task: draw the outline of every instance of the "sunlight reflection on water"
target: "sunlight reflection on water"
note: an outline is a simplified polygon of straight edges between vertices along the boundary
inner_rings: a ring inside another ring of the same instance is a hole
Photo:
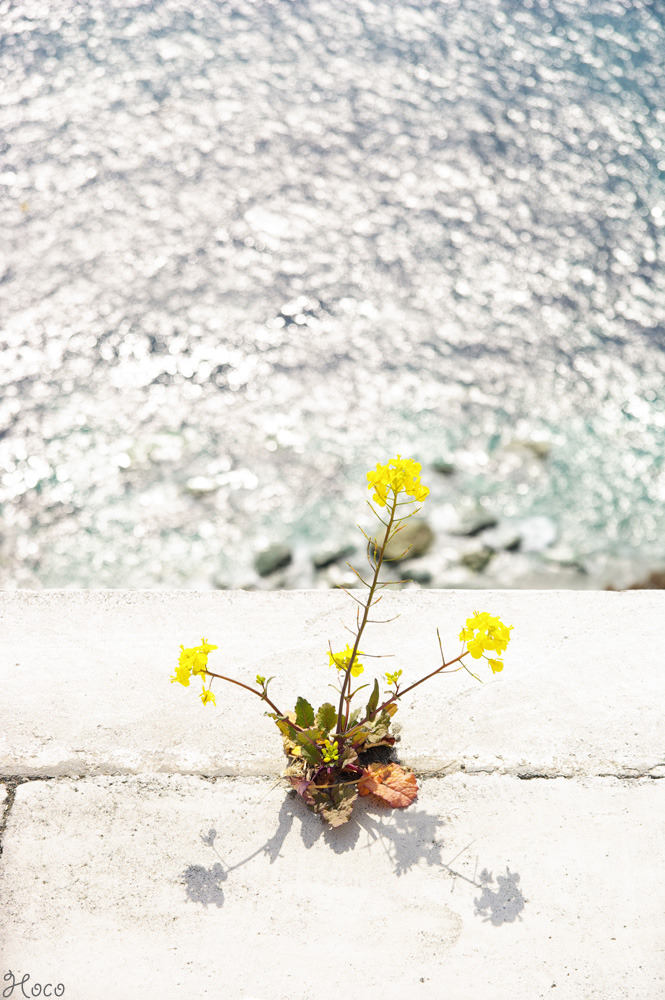
[[[216,570],[237,583],[257,546],[277,538],[323,541],[357,520],[366,469],[400,450],[427,463],[453,454],[458,473],[436,482],[432,504],[462,506],[464,496],[505,517],[549,514],[575,556],[641,554],[647,562],[665,559],[664,381],[665,87],[663,14],[645,2],[459,3],[332,2],[197,3],[188,12],[178,2],[106,4],[96,0],[82,8],[0,3],[0,202],[6,234],[0,257],[3,366],[0,372],[0,586],[206,586]],[[536,437],[550,442],[546,461],[516,458],[510,442]],[[206,491],[186,487],[194,477],[210,481]]]

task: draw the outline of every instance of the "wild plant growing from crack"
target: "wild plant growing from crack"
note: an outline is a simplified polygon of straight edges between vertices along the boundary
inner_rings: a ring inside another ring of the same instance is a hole
[[[367,593],[365,602],[344,590],[358,605],[353,643],[336,653],[329,644],[329,664],[337,669],[338,704],[326,702],[316,711],[304,697],[298,697],[293,711],[282,712],[267,694],[272,678],[256,675],[254,686],[208,669],[208,655],[219,647],[203,640],[198,647],[182,648],[172,681],[188,687],[192,676],[198,676],[204,685],[200,695],[203,704],[217,704],[211,686],[214,678],[238,685],[260,698],[272,710],[266,713],[278,726],[289,762],[283,774],[309,807],[335,827],[348,821],[357,796],[371,795],[382,804],[400,808],[408,806],[418,794],[415,774],[395,763],[367,763],[368,752],[377,747],[395,745],[392,721],[402,697],[432,677],[464,669],[477,679],[464,662],[466,657],[486,660],[493,673],[501,672],[511,629],[487,612],[474,612],[459,635],[464,647],[458,656],[446,662],[437,628],[441,663],[434,669],[404,687],[401,669],[383,674],[387,685],[382,694],[378,679],[354,688],[354,680],[365,671],[360,644],[366,626],[377,621],[370,618],[370,610],[380,602],[384,588],[403,581],[378,582],[383,562],[402,560],[408,549],[389,560],[385,553],[389,543],[403,529],[405,522],[422,508],[412,506],[426,499],[430,492],[420,481],[421,467],[416,461],[398,456],[367,474],[368,489],[373,490],[373,503],[366,501],[385,530],[379,535],[369,536],[363,529],[371,578],[367,581],[351,566]],[[361,690],[373,687],[365,705],[351,706]]]

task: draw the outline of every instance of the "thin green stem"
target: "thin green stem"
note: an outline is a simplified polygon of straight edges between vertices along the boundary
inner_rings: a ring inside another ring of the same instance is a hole
[[[358,727],[373,719],[390,704],[395,702],[404,695],[430,678],[440,673],[457,662],[461,662],[462,658],[468,654],[467,649],[456,658],[446,663],[445,662],[439,667],[414,683],[394,694],[373,712],[368,714],[363,720],[358,722],[354,728]],[[461,667],[466,667],[463,663]]]
[[[239,681],[208,670],[203,671],[211,677],[215,677],[224,680],[241,687],[247,690],[261,698],[264,701],[281,717],[285,717],[284,715],[267,696],[264,692],[251,687]],[[300,728],[296,726],[293,728]]]
[[[376,567],[371,585],[369,585],[369,591],[362,618],[345,674],[339,702],[337,735],[342,736],[348,722],[348,703],[345,709],[345,695],[352,669],[359,646],[361,637],[368,620],[369,612],[374,594],[378,581],[379,574],[383,560],[385,548],[389,539],[397,507],[397,491],[395,491],[388,524],[379,518],[386,526],[386,533],[381,547],[377,549],[378,555],[376,562]]]

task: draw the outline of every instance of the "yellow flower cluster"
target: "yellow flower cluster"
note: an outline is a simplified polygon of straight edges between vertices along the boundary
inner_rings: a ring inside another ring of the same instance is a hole
[[[186,648],[181,645],[181,651],[178,665],[175,669],[175,674],[170,678],[172,683],[176,682],[189,687],[190,677],[200,675],[203,682],[203,690],[200,696],[204,705],[209,702],[216,704],[215,696],[213,692],[205,688],[205,674],[209,652],[219,648],[215,645],[208,644],[203,637],[199,647]]]
[[[322,748],[321,747],[324,763],[331,763],[339,759],[338,744],[337,740],[332,742],[326,739]]]
[[[500,672],[504,665],[502,660],[485,657],[485,650],[501,654],[505,651],[510,640],[510,632],[512,628],[504,625],[499,618],[486,612],[474,612],[474,615],[466,620],[466,626],[460,633],[459,638],[467,643],[467,648],[472,657],[477,659],[483,656],[487,659],[491,668],[494,673]]]
[[[423,486],[420,481],[421,465],[412,459],[404,459],[398,454],[396,458],[389,461],[387,465],[377,464],[376,471],[367,472],[368,489],[374,490],[373,500],[381,507],[386,506],[388,491],[391,490],[396,498],[398,493],[403,492],[417,501],[424,500],[429,494],[429,489]]]
[[[347,670],[353,650],[348,644],[343,651],[336,653],[328,653],[329,659],[329,665],[335,665],[339,671],[345,671]],[[365,655],[362,650],[357,650],[351,670],[351,676],[356,677],[363,673],[364,667],[357,658],[361,655]]]

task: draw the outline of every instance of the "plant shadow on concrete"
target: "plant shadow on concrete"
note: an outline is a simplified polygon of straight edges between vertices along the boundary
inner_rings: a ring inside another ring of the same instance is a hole
[[[399,877],[421,864],[447,871],[455,882],[458,878],[481,890],[481,895],[474,900],[475,914],[495,926],[521,919],[520,914],[527,902],[518,886],[521,876],[506,869],[506,875],[495,878],[484,868],[478,880],[470,878],[450,866],[467,848],[458,853],[449,864],[444,860],[442,830],[444,820],[423,810],[392,812],[384,817],[372,803],[359,803],[351,819],[340,829],[323,826],[293,791],[286,798],[280,807],[277,830],[264,844],[234,864],[228,864],[218,851],[215,843],[218,833],[213,827],[201,839],[203,844],[212,849],[220,860],[208,868],[201,865],[190,865],[182,875],[187,900],[204,906],[213,905],[220,908],[224,905],[224,884],[232,873],[263,854],[273,864],[279,860],[284,844],[296,821],[300,823],[300,837],[305,848],[309,849],[321,838],[338,855],[356,848],[363,832],[369,844],[380,842],[394,867],[394,873]]]
[[[497,876],[496,881],[498,888],[492,889],[493,877],[485,868],[480,876],[480,882],[482,886],[482,893],[479,899],[474,900],[476,915],[482,915],[485,921],[489,921],[495,926],[499,926],[504,923],[522,919],[521,912],[524,908],[526,901],[517,885],[520,880],[519,874],[511,872],[506,865],[506,876]]]

